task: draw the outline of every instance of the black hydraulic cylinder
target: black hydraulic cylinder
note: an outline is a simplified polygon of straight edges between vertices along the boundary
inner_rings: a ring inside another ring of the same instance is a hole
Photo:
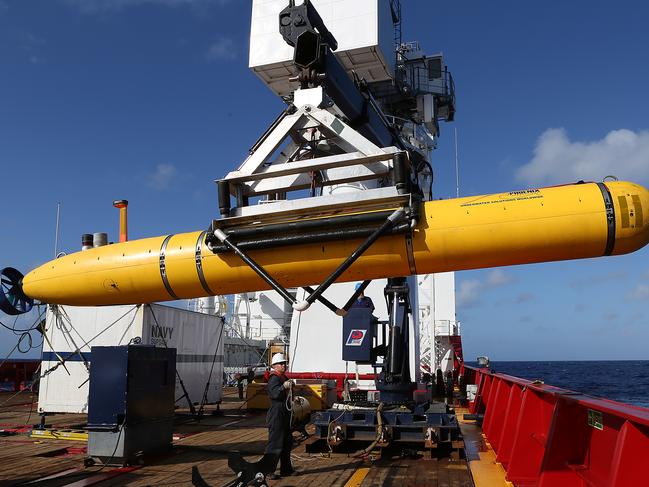
[[[245,240],[237,241],[236,244],[241,250],[256,250],[291,245],[316,243],[332,241],[338,241],[344,239],[363,238],[369,236],[375,231],[376,227],[357,227],[359,228],[336,229],[332,229],[324,231],[317,231],[301,234],[287,235],[261,236]],[[402,223],[384,232],[386,235],[405,233],[410,229],[409,223]],[[211,249],[217,253],[225,251],[229,248],[224,245],[216,245]]]
[[[224,217],[228,217],[230,212],[231,207],[230,202],[230,191],[229,182],[224,180],[220,180],[217,182],[218,200],[220,214]]]
[[[401,329],[399,326],[393,325],[390,330],[390,339],[388,353],[389,353],[388,364],[388,373],[394,376],[399,376],[402,371],[402,349],[403,347],[401,333]]]
[[[292,222],[241,227],[223,228],[223,231],[229,236],[238,240],[252,235],[257,236],[268,234],[286,234],[292,232],[304,232],[315,229],[340,228],[346,226],[352,226],[356,227],[364,224],[382,222],[391,215],[393,211],[387,210],[351,215],[342,216],[333,218],[322,218],[304,221]]]
[[[409,192],[409,176],[406,170],[406,160],[404,152],[399,152],[395,154],[393,162],[394,164],[393,179],[394,177],[394,184],[399,194],[404,194]]]

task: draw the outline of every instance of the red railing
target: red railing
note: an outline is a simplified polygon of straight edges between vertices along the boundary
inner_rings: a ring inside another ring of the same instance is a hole
[[[497,459],[506,471],[507,479],[518,487],[558,487],[569,486],[590,487],[649,486],[649,410],[604,399],[600,399],[563,389],[502,374],[492,373],[487,370],[464,366],[462,372],[467,384],[478,385],[475,401],[470,402],[470,412],[483,415],[483,432],[497,455]]]

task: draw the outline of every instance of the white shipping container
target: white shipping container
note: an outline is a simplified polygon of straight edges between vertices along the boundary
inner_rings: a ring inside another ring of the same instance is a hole
[[[91,346],[126,345],[139,338],[141,343],[162,347],[166,346],[177,348],[177,371],[184,384],[191,403],[198,403],[202,401],[206,384],[209,380],[207,403],[220,402],[222,397],[223,373],[223,324],[220,317],[161,305],[91,307],[49,306],[46,318],[46,337],[44,341],[41,374],[49,370],[65,359],[64,365],[60,365],[41,379],[38,400],[40,412],[88,413],[89,369],[92,361]],[[176,381],[176,404],[186,408],[187,402],[177,376]]]

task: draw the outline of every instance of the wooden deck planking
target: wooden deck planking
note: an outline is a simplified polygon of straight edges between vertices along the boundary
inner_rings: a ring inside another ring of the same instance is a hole
[[[22,483],[40,478],[69,469],[82,467],[79,462],[80,458],[69,457],[63,458],[30,457],[24,462],[12,462],[10,467],[6,467],[3,460],[3,469],[7,468],[0,476],[0,484],[4,487],[18,485]]]
[[[267,438],[264,412],[243,413],[240,408],[241,403],[233,395],[237,391],[227,391],[220,416],[204,416],[200,422],[189,421],[187,417],[180,416],[174,431],[180,436],[175,440],[170,454],[152,458],[145,457],[145,465],[141,468],[98,483],[98,487],[115,486],[160,486],[191,485],[191,467],[196,465],[209,485],[220,486],[233,479],[234,475],[227,465],[227,454],[233,450],[238,449],[249,462],[258,460],[265,449]],[[344,487],[356,470],[362,467],[369,467],[369,471],[360,486],[463,487],[473,485],[465,462],[453,462],[447,459],[383,458],[373,463],[363,462],[347,454],[307,454],[303,443],[293,450],[293,463],[301,474],[270,482],[273,487]],[[7,486],[75,468],[79,471],[60,480],[45,483],[44,485],[62,486],[85,477],[97,476],[98,467],[83,470],[83,454],[60,456],[47,456],[69,447],[78,448],[85,446],[83,442],[56,440],[33,440],[25,433],[0,439],[0,486]],[[29,415],[29,406],[25,410],[24,403],[12,411],[11,404],[0,408],[0,423],[25,424]],[[79,424],[85,420],[84,415],[55,415],[47,418],[49,424],[61,427]],[[31,423],[38,423],[38,416],[32,411]],[[106,467],[102,473],[112,471],[114,467]]]

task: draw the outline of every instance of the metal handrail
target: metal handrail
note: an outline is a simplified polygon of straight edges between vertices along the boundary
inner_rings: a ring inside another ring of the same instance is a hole
[[[434,332],[435,336],[439,336],[443,335],[454,336],[460,335],[460,322],[456,320],[434,320]]]
[[[428,75],[428,68],[424,65],[416,65],[413,63],[406,63],[403,67],[411,72],[410,81],[412,84],[411,88],[416,92],[429,93],[434,93],[451,98],[455,98],[455,89],[453,77],[447,67],[444,67],[441,72],[441,77],[430,79]],[[440,93],[440,87],[442,91]]]

